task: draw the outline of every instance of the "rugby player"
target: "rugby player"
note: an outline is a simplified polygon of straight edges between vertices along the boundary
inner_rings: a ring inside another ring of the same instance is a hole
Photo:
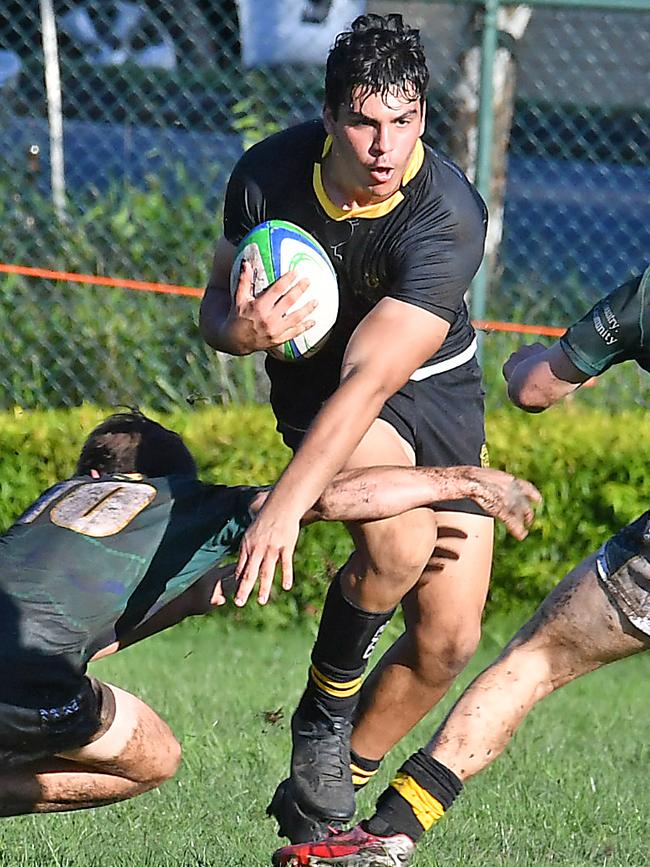
[[[410,756],[378,800],[375,815],[348,832],[337,834],[315,843],[286,847],[274,854],[274,865],[354,865],[358,867],[396,867],[407,864],[419,838],[440,819],[461,791],[464,781],[483,770],[502,753],[520,724],[538,701],[567,683],[602,666],[650,648],[650,511],[616,533],[563,579],[492,664],[468,687],[427,746]],[[598,303],[548,350],[539,344],[521,347],[503,367],[511,401],[528,412],[540,412],[574,391],[590,377],[602,374],[613,365],[633,358],[646,372],[650,369],[650,268],[640,277],[623,284]]]
[[[340,283],[340,313],[332,334],[319,353],[294,365],[267,357],[272,403],[280,433],[296,454],[246,536],[242,549],[237,603],[244,605],[259,576],[258,601],[266,602],[277,562],[281,565],[285,590],[292,586],[292,556],[301,517],[340,469],[381,465],[479,466],[486,458],[481,374],[475,357],[476,339],[463,298],[482,258],[487,220],[484,202],[457,167],[423,142],[428,72],[418,33],[404,24],[400,15],[368,15],[355,19],[350,30],[339,35],[326,63],[324,117],[285,130],[252,147],[239,161],[229,180],[224,207],[224,237],[219,240],[199,320],[203,336],[213,348],[238,355],[266,349],[310,328],[312,305],[287,313],[305,288],[290,272],[254,299],[251,266],[244,266],[232,303],[228,284],[236,246],[250,229],[265,219],[286,219],[312,233],[328,252]],[[385,753],[440,699],[476,649],[491,567],[493,520],[475,503],[466,499],[390,519],[348,525],[357,549],[332,583],[324,607],[304,694],[292,719],[291,780],[282,782],[269,808],[291,840],[307,839],[327,822],[349,820],[355,808],[350,746],[356,782],[370,779]],[[378,664],[360,694],[362,679],[372,648],[401,600],[407,629]]]
[[[180,747],[166,723],[138,697],[86,675],[89,659],[107,654],[225,600],[222,582],[233,567],[219,568],[226,557],[235,554],[244,531],[268,494],[266,489],[205,484],[197,479],[194,460],[179,436],[137,412],[112,415],[92,432],[82,448],[75,476],[46,491],[0,539],[0,655],[2,670],[0,689],[0,815],[71,810],[113,803],[151,789],[173,775],[180,760]],[[442,470],[386,467],[343,474],[333,481],[305,520],[383,517],[449,497],[472,497],[492,514],[503,519],[513,534],[522,539],[532,518],[531,504],[540,496],[533,486],[498,471],[464,467]]]

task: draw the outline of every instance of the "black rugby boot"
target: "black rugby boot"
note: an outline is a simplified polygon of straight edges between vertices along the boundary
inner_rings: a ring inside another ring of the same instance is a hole
[[[278,826],[278,836],[288,838],[293,844],[322,839],[334,830],[331,823],[326,823],[310,815],[304,811],[296,800],[291,779],[285,779],[278,786],[266,811],[267,815],[276,819]]]
[[[296,799],[307,813],[326,822],[344,823],[351,819],[355,811],[355,792],[350,769],[350,741],[352,730],[352,722],[348,717],[336,715],[316,698],[299,704],[291,720],[292,739],[291,780]]]

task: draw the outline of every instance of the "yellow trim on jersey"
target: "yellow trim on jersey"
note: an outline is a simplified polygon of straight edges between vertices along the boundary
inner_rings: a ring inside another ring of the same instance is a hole
[[[432,795],[415,781],[411,776],[403,772],[399,772],[390,784],[410,805],[416,818],[426,832],[444,815],[444,808],[437,798]]]
[[[332,202],[324,188],[322,177],[321,162],[315,162],[313,169],[313,185],[314,191],[321,205],[329,217],[339,221],[352,218],[378,218],[390,212],[404,200],[404,194],[398,189],[394,194],[384,201],[374,204],[346,210],[339,207]],[[401,183],[402,187],[409,183],[416,175],[423,164],[425,152],[422,141],[418,139]],[[332,137],[328,135],[323,146],[322,159],[328,154],[332,145]]]
[[[360,676],[350,681],[344,682],[335,681],[325,676],[312,664],[310,668],[310,677],[319,688],[332,697],[341,698],[349,697],[354,695],[360,690],[363,678]]]

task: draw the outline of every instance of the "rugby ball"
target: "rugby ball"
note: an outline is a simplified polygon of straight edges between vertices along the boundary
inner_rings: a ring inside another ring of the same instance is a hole
[[[294,270],[298,276],[309,280],[309,287],[288,312],[293,312],[314,298],[319,304],[308,316],[316,323],[301,335],[268,350],[273,357],[286,361],[295,361],[309,357],[319,350],[327,338],[336,321],[338,313],[339,297],[336,274],[326,252],[316,239],[297,225],[281,220],[268,220],[253,228],[242,240],[237,250],[231,273],[231,294],[235,293],[238,283],[242,260],[251,263],[253,270],[253,291],[256,298],[288,270]]]

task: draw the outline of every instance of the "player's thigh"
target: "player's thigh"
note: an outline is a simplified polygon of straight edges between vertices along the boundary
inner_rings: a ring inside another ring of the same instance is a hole
[[[353,538],[357,550],[353,560],[357,569],[377,573],[397,571],[407,573],[417,570],[416,580],[433,549],[436,536],[436,522],[434,513],[428,508],[420,508],[394,517],[376,521],[347,523],[347,527]],[[414,465],[414,453],[408,442],[387,422],[382,419],[376,419],[346,463],[346,469],[371,466],[392,465],[409,467]]]
[[[575,568],[556,586],[533,616],[516,635],[510,646],[511,650],[522,647],[529,651],[540,649],[546,652],[549,665],[557,678],[564,679],[570,674],[576,676],[608,663],[642,651],[650,646],[650,636],[646,636],[634,627],[618,609],[599,579],[597,572],[596,555],[591,555]]]
[[[87,766],[131,779],[156,781],[169,778],[176,770],[180,761],[180,747],[169,726],[144,702],[132,694],[113,685],[102,683],[102,725],[92,741],[80,748],[60,753],[60,757]]]
[[[374,421],[345,464],[345,469],[353,469],[370,466],[379,466],[388,464],[402,466],[415,466],[415,454],[412,445],[388,422],[383,419],[379,418]]]
[[[480,617],[484,606],[490,582],[493,548],[494,520],[488,516],[456,511],[435,512],[437,527],[437,541],[432,555],[413,594],[413,598],[419,598],[423,606],[441,621],[448,618],[454,621],[467,615]]]
[[[403,604],[407,632],[418,645],[421,653],[429,652],[443,660],[448,657],[452,667],[462,666],[473,653],[480,637],[481,618],[489,586],[492,558],[494,521],[487,516],[460,512],[437,512],[438,536],[433,555],[415,587],[404,599]]]

